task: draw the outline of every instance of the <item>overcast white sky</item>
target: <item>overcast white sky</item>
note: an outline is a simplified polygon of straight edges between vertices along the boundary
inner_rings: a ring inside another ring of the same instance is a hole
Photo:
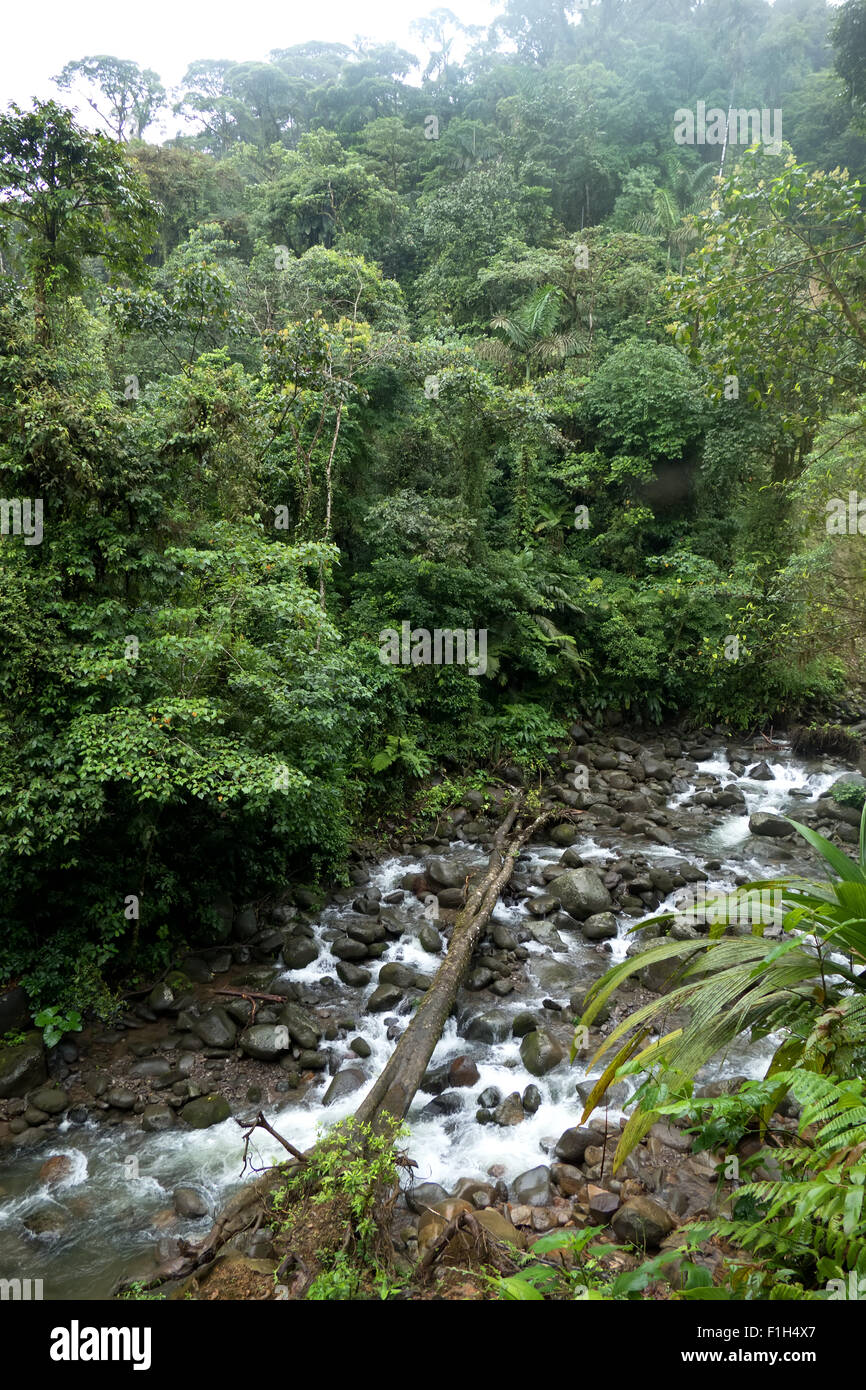
[[[399,44],[421,54],[422,45],[409,31],[409,22],[434,10],[441,0],[305,0],[152,0],[31,0],[31,4],[7,4],[0,47],[0,107],[12,100],[27,105],[34,96],[44,99],[61,97],[50,79],[68,62],[91,54],[110,54],[154,69],[168,88],[177,84],[193,59],[263,60],[270,50],[312,40],[350,43],[357,35]],[[487,24],[504,6],[484,0],[445,0],[445,5],[465,24]],[[83,107],[82,118],[91,114]]]

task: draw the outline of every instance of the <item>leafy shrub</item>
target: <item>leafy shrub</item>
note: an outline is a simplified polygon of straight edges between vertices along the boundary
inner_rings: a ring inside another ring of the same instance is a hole
[[[857,810],[862,809],[866,800],[866,783],[852,782],[837,783],[831,790],[832,797],[838,804],[851,807]]]

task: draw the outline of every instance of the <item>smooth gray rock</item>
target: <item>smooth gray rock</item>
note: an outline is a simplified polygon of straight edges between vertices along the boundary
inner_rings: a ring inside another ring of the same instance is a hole
[[[752,834],[766,837],[779,838],[793,834],[793,828],[788,821],[776,814],[765,812],[754,812],[749,818],[749,828]]]
[[[208,1215],[210,1210],[208,1202],[201,1192],[191,1187],[178,1187],[173,1194],[173,1199],[176,1212],[181,1216],[187,1218],[200,1218]]]
[[[335,1103],[358,1090],[365,1084],[366,1078],[364,1073],[360,1068],[352,1067],[345,1067],[335,1074],[322,1099],[322,1105],[326,1107]]]
[[[536,1030],[525,1035],[521,1043],[520,1054],[524,1065],[531,1074],[538,1077],[544,1076],[561,1063],[565,1056],[564,1048],[544,1030]]]
[[[550,1169],[545,1165],[540,1165],[521,1174],[511,1184],[511,1200],[516,1205],[543,1206],[548,1204],[551,1198]]]
[[[45,1053],[41,1033],[33,1030],[21,1043],[11,1046],[0,1045],[0,1099],[24,1096],[29,1090],[45,1081],[47,1076]]]
[[[288,1028],[285,1024],[257,1024],[243,1030],[238,1039],[241,1048],[247,1055],[261,1061],[275,1061],[290,1048],[290,1036]]]
[[[617,934],[617,926],[615,917],[612,912],[603,912],[588,917],[582,924],[582,931],[585,939],[591,941],[597,941],[610,938],[615,938]]]
[[[186,1124],[195,1129],[203,1129],[220,1123],[227,1119],[231,1113],[230,1107],[225,1098],[217,1094],[212,1094],[194,1099],[186,1104],[180,1112],[181,1117]]]
[[[396,1007],[401,1001],[403,997],[403,990],[395,984],[385,983],[378,986],[371,995],[367,1003],[367,1011],[371,1013],[385,1012]]]
[[[562,907],[570,916],[583,920],[596,914],[609,911],[612,905],[612,900],[609,892],[595,868],[585,867],[570,869],[553,880],[549,886],[551,894],[559,898]]]

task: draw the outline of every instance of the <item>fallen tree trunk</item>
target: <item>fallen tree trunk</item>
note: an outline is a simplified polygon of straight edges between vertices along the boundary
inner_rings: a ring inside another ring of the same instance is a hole
[[[541,814],[507,843],[506,839],[522,809],[518,800],[509,811],[496,834],[485,877],[470,893],[468,900],[457,916],[447,953],[421,1003],[381,1074],[355,1113],[356,1120],[370,1124],[377,1130],[387,1126],[387,1116],[399,1121],[404,1118],[419,1087],[455,1002],[458,990],[468,971],[473,953],[503,889],[511,877],[518,853],[539,829],[553,820],[575,818],[577,813],[566,810],[553,810]]]
[[[404,1118],[421,1083],[470,964],[472,955],[504,887],[511,877],[518,853],[540,829],[553,821],[577,819],[579,812],[561,808],[542,813],[509,840],[508,836],[523,809],[520,798],[510,808],[496,834],[485,877],[472,889],[465,905],[457,915],[448,951],[417,1011],[376,1082],[356,1112],[355,1119],[370,1124],[378,1132],[386,1131],[392,1122]],[[151,1288],[187,1277],[214,1259],[231,1238],[263,1221],[273,1189],[286,1181],[284,1172],[277,1166],[265,1171],[230,1200],[203,1241],[193,1246],[179,1240],[179,1254],[158,1270],[146,1286]],[[245,1135],[245,1160],[252,1130],[262,1127],[280,1141],[298,1165],[309,1163],[315,1150],[302,1154],[272,1129],[261,1113]],[[130,1278],[116,1284],[113,1295],[134,1285]],[[238,991],[255,998],[256,991]]]

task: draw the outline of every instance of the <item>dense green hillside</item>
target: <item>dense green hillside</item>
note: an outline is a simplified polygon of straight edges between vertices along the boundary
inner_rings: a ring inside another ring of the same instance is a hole
[[[422,25],[424,60],[390,46],[309,44],[275,50],[266,61],[195,62],[176,97],[189,134],[151,144],[165,94],[155,74],[106,58],[68,65],[64,82],[89,80],[108,132],[98,136],[59,104],[9,109],[0,120],[0,464],[4,535],[0,544],[0,859],[4,878],[0,980],[23,978],[41,1003],[99,999],[105,975],[160,966],[177,940],[206,927],[223,892],[243,902],[299,872],[306,881],[337,869],[358,828],[407,805],[422,781],[504,759],[537,766],[574,718],[624,710],[652,721],[684,714],[746,730],[828,706],[860,681],[864,580],[856,495],[864,467],[864,123],[856,24],[863,0],[847,0],[830,41],[832,10],[818,0],[556,3],[510,4],[489,32],[469,35],[441,9]],[[675,111],[699,106],[781,111],[782,147],[677,143]],[[484,661],[435,663],[435,631],[471,634]],[[407,624],[410,644],[393,663],[383,633]]]

